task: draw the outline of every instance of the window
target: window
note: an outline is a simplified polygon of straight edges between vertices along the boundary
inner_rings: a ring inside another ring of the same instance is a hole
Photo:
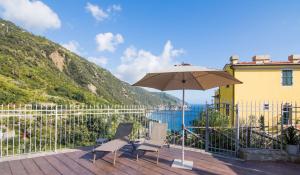
[[[225,107],[226,112],[225,110],[226,113],[226,116],[229,116],[230,112],[230,104],[226,104]]]
[[[292,86],[293,82],[293,71],[291,70],[282,70],[282,85],[285,86]]]
[[[288,124],[293,124],[291,123],[292,121],[292,106],[289,104],[284,104],[282,111],[282,115],[283,119],[282,120],[283,124],[287,125]]]
[[[269,110],[269,104],[267,104],[265,103],[263,107],[265,111],[266,110]]]
[[[220,106],[220,104],[218,103],[216,103],[216,110],[219,110]]]

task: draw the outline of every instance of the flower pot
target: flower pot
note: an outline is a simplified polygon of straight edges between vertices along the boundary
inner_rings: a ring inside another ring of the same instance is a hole
[[[299,146],[297,145],[287,145],[286,148],[287,153],[290,154],[294,154],[292,155],[298,154]]]

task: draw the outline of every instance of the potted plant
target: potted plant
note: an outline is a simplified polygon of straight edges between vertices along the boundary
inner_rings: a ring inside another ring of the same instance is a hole
[[[286,146],[286,151],[290,154],[297,154],[299,149],[299,141],[298,130],[293,126],[291,126],[287,128],[284,131],[284,138],[287,145]]]

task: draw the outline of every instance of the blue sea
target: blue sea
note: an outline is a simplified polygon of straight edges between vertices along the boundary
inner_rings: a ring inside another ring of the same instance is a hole
[[[179,131],[181,130],[182,120],[182,110],[180,109],[176,109],[178,110],[171,109],[173,110],[159,110],[154,112],[150,114],[149,118],[163,123],[167,123],[168,125],[168,129],[172,131]],[[204,109],[205,105],[200,105],[202,104],[194,105],[189,105],[187,109],[186,111],[185,109],[185,125],[188,126],[192,126],[192,122],[195,120],[197,120],[201,119],[201,115]]]

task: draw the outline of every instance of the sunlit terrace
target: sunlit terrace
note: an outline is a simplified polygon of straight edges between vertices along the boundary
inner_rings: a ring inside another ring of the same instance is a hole
[[[182,138],[180,132],[180,118],[178,119],[181,109],[174,107],[166,107],[152,108],[140,106],[58,106],[26,105],[28,106],[3,106],[0,115],[1,140],[0,145],[1,154],[0,163],[0,175],[31,174],[129,174],[284,174],[298,174],[300,170],[299,164],[284,162],[277,162],[245,161],[238,158],[238,149],[248,147],[258,149],[264,149],[281,150],[280,145],[285,145],[274,138],[267,140],[269,136],[264,138],[265,142],[254,140],[258,138],[245,139],[243,132],[247,130],[245,124],[239,127],[240,130],[230,124],[230,119],[217,120],[219,125],[215,126],[211,123],[207,127],[203,121],[207,114],[212,119],[216,120],[216,114],[221,115],[222,109],[209,109],[202,106],[191,106],[186,109],[187,134],[185,139],[186,145],[185,158],[194,162],[193,170],[184,170],[171,167],[174,159],[181,157],[181,148]],[[93,164],[93,150],[99,137],[111,139],[116,131],[118,124],[124,122],[135,123],[130,138],[131,142],[117,152],[115,165],[113,165],[114,154],[97,152],[96,160]],[[167,143],[160,151],[159,161],[156,165],[156,153],[150,152],[140,152],[139,161],[135,160],[137,152],[133,147],[136,141],[148,136],[153,122],[168,123],[168,132]],[[243,140],[251,140],[251,144],[247,145]],[[259,147],[259,143],[268,143]],[[237,130],[240,134],[237,140]],[[256,126],[249,129],[255,130]]]

